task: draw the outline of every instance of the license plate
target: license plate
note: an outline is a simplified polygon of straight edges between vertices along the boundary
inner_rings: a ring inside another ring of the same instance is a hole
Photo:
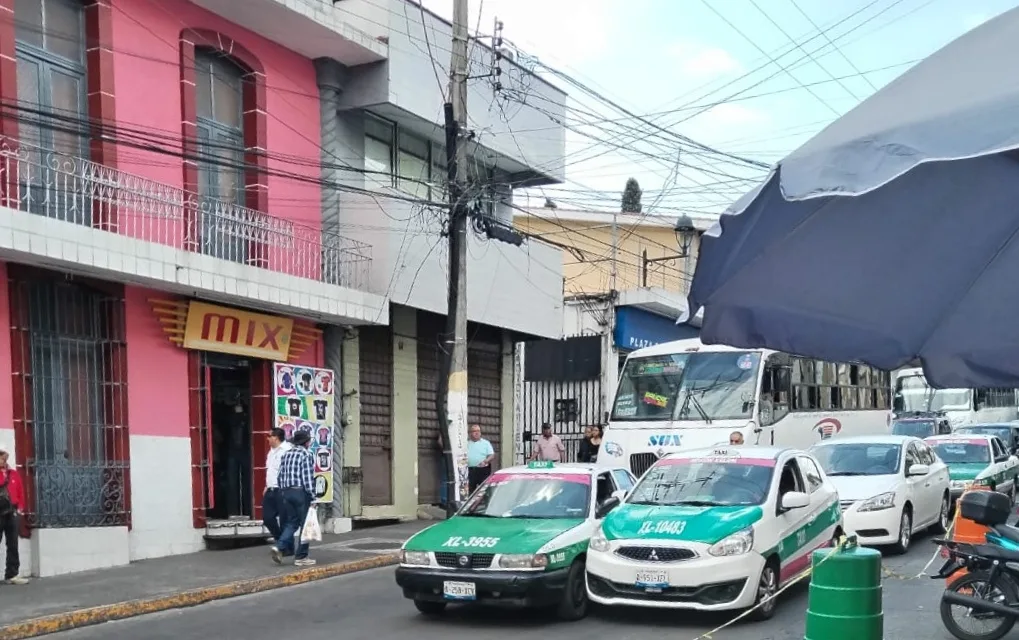
[[[456,582],[446,581],[444,584],[444,598],[454,600],[476,600],[476,587],[475,583],[465,582]]]
[[[646,588],[664,588],[669,586],[668,575],[665,571],[636,571],[635,586]]]

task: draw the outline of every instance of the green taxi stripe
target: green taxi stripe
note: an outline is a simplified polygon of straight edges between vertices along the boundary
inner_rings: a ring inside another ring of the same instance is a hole
[[[825,530],[837,524],[842,516],[838,501],[834,501],[830,506],[822,511],[811,521],[798,528],[780,541],[778,545],[763,553],[763,555],[767,556],[777,552],[779,559],[784,563],[811,542],[823,534]]]

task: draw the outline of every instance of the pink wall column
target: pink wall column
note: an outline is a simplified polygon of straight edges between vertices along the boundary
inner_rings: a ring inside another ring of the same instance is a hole
[[[187,352],[169,342],[147,299],[165,297],[166,293],[134,287],[126,287],[125,298],[128,343],[129,413],[131,417],[131,435],[162,436],[187,438],[189,435]]]
[[[10,318],[10,312],[6,262],[0,262],[0,372],[3,372],[0,381],[0,440],[9,441],[13,439],[13,425],[13,396],[11,375],[12,367]],[[5,442],[9,446],[13,446],[13,442]]]

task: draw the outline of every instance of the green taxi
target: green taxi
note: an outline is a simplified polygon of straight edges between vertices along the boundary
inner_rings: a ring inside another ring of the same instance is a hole
[[[1016,485],[1016,478],[1019,473],[1019,459],[1009,453],[1006,447],[997,436],[968,433],[928,437],[924,441],[948,467],[950,478],[950,488],[953,500],[957,499],[968,485],[984,486],[1008,495],[1015,501]]]
[[[413,600],[418,610],[426,615],[438,615],[451,603],[471,603],[556,608],[560,619],[576,620],[586,616],[588,604],[585,582],[585,563],[589,540],[606,514],[636,482],[627,469],[581,464],[537,462],[496,471],[475,491],[453,517],[425,529],[404,543],[395,577],[406,598]]]

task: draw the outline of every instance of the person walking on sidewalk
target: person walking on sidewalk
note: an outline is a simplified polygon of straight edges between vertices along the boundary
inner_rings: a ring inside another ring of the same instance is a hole
[[[17,470],[8,464],[9,458],[9,452],[6,446],[0,442],[0,537],[6,545],[6,555],[4,580],[7,584],[20,585],[27,584],[28,580],[19,576],[20,570],[19,537],[19,524],[20,514],[24,507],[24,496],[23,487],[20,476]]]
[[[299,431],[292,438],[292,448],[282,455],[278,480],[284,507],[285,519],[280,537],[270,551],[274,562],[281,565],[283,556],[294,555],[296,566],[307,566],[315,564],[314,560],[308,558],[309,544],[301,542],[299,532],[302,530],[314,497],[314,458],[308,448],[311,438],[309,432]]]
[[[267,455],[265,489],[262,503],[263,513],[263,524],[270,533],[274,543],[278,542],[281,534],[285,516],[284,504],[278,482],[281,458],[291,448],[291,444],[286,441],[286,435],[284,430],[280,428],[272,428],[268,437],[270,449]]]

